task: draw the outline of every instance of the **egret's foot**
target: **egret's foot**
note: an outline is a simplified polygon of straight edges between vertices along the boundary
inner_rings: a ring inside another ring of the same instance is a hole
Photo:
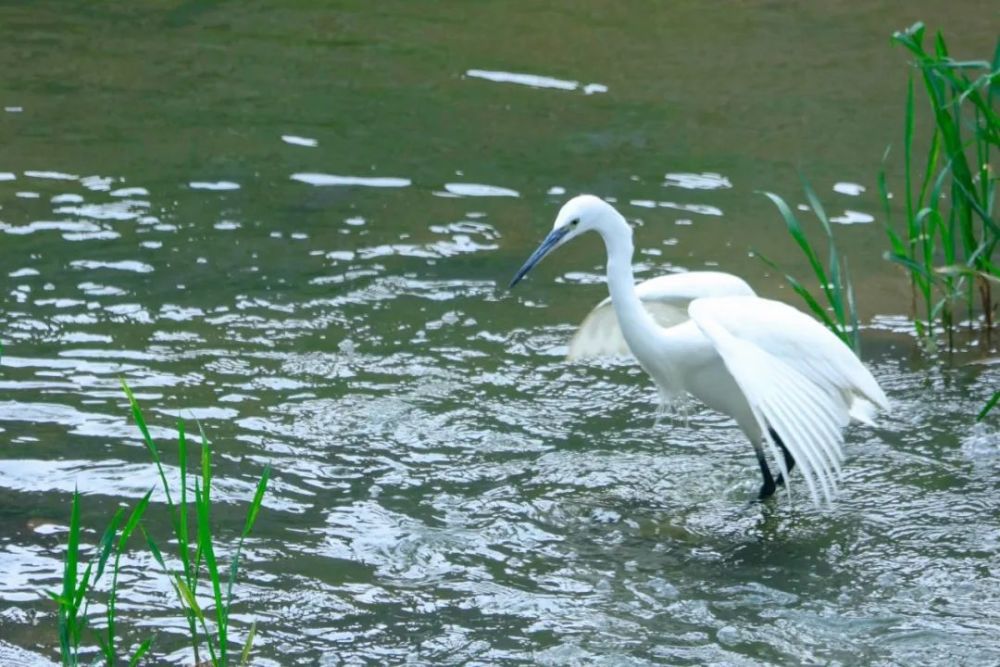
[[[759,492],[758,498],[762,500],[771,497],[775,492],[776,488],[776,484],[767,463],[762,449],[756,448],[757,457],[763,479],[763,483]]]
[[[774,495],[778,484],[774,480],[770,480],[763,483],[760,489],[758,497],[759,500],[764,500]]]
[[[773,429],[769,429],[770,436],[779,446],[782,452],[787,472],[790,474],[796,464],[795,460],[775,431]],[[784,486],[786,482],[783,473],[780,473],[774,483],[777,486]]]

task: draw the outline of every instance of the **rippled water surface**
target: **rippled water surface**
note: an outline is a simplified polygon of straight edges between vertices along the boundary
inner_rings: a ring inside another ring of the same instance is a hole
[[[754,1],[723,8],[633,8],[594,1],[560,9],[460,3],[347,3],[321,10],[307,3],[187,3],[143,9],[122,4],[38,2],[0,9],[0,138],[0,663],[57,658],[56,616],[45,591],[59,587],[70,493],[81,490],[86,541],[93,544],[115,507],[138,499],[158,481],[118,385],[122,377],[135,389],[176,476],[175,420],[199,421],[215,444],[216,533],[233,545],[262,468],[275,471],[244,561],[232,623],[238,641],[256,620],[255,664],[759,664],[987,664],[1000,661],[1000,442],[995,422],[973,427],[971,418],[998,381],[997,368],[921,362],[906,325],[907,285],[885,262],[874,176],[886,145],[898,140],[907,62],[887,35],[919,18],[948,30],[965,57],[985,57],[993,43],[986,3],[970,3],[964,15],[924,2],[860,9],[850,2],[795,8]],[[743,275],[764,295],[795,300],[750,250],[782,258],[794,273],[806,270],[760,188],[797,199],[799,172],[809,176],[827,205],[859,286],[866,358],[894,404],[876,428],[852,428],[842,495],[831,510],[816,510],[801,497],[751,504],[759,479],[751,449],[730,420],[696,409],[686,419],[656,418],[655,393],[643,374],[629,364],[569,365],[562,360],[572,328],[605,293],[601,249],[596,238],[559,251],[511,295],[505,282],[542,237],[565,196],[585,190],[613,198],[636,227],[639,275],[714,266]],[[191,665],[171,586],[137,543],[122,572],[121,621],[128,643],[156,633],[156,661]],[[167,530],[162,497],[154,496],[150,529]]]

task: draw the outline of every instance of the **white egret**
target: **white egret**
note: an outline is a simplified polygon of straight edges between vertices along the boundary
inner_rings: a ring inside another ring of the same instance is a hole
[[[716,410],[732,417],[754,447],[763,479],[759,498],[768,498],[786,480],[797,463],[814,502],[832,501],[841,472],[843,429],[852,418],[870,424],[877,408],[888,409],[888,399],[868,370],[841,340],[811,317],[786,304],[756,296],[744,280],[719,272],[697,272],[659,277],[635,286],[632,267],[633,247],[631,227],[613,206],[593,195],[580,195],[567,202],[558,213],[552,231],[511,280],[511,288],[552,250],[591,230],[602,236],[607,252],[607,279],[610,295],[588,315],[570,345],[570,359],[630,351],[656,384],[665,403],[688,393]],[[765,456],[765,445],[781,471],[775,481]]]

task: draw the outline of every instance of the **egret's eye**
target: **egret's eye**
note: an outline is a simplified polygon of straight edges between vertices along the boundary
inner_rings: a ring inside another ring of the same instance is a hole
[[[568,224],[572,227],[576,227],[579,224],[580,220],[579,218],[573,220]]]

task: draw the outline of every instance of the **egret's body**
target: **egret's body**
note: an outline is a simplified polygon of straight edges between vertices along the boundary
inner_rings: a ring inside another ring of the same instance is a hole
[[[842,458],[843,429],[852,417],[870,423],[875,407],[887,408],[887,399],[872,376],[848,347],[818,322],[786,304],[757,297],[742,279],[724,273],[706,272],[666,276],[635,285],[632,267],[633,248],[631,227],[611,205],[596,197],[582,194],[566,203],[558,214],[553,230],[512,281],[512,287],[552,249],[587,231],[597,231],[604,241],[608,255],[607,274],[610,297],[593,309],[570,344],[570,359],[623,352],[621,341],[654,380],[665,402],[687,392],[718,412],[731,416],[754,446],[764,480],[760,497],[767,497],[788,478],[791,468],[798,463],[814,501],[833,498]],[[775,483],[763,453],[766,444],[782,473]]]

